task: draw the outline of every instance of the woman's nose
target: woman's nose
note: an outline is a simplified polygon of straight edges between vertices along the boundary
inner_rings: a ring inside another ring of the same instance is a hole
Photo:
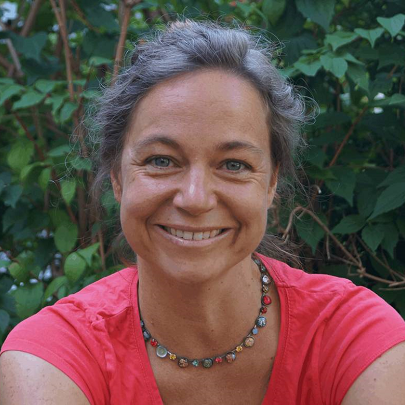
[[[217,198],[214,189],[213,180],[208,172],[202,168],[193,168],[188,171],[184,177],[174,198],[173,203],[176,207],[194,216],[200,215],[213,209],[217,203]]]

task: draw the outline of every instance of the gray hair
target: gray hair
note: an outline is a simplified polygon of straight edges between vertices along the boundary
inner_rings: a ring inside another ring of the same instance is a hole
[[[95,121],[99,129],[97,173],[93,185],[94,194],[100,193],[111,172],[119,169],[126,134],[131,115],[136,105],[155,85],[175,76],[203,69],[222,69],[246,79],[258,90],[270,111],[269,118],[270,151],[273,164],[279,166],[279,186],[287,178],[296,179],[294,159],[295,153],[303,143],[299,128],[307,121],[308,116],[303,98],[295,91],[293,85],[281,75],[272,62],[275,49],[273,45],[243,28],[229,28],[213,22],[199,22],[187,20],[183,22],[178,21],[168,24],[164,30],[155,32],[153,36],[138,43],[130,56],[130,64],[122,71],[113,85],[105,90],[99,102],[98,111]],[[94,201],[100,201],[98,194]]]

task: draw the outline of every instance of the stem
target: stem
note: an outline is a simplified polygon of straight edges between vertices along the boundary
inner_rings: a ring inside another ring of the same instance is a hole
[[[23,37],[27,37],[33,26],[35,22],[37,14],[40,8],[42,1],[43,0],[35,0],[31,6],[29,13],[22,29],[20,35]]]

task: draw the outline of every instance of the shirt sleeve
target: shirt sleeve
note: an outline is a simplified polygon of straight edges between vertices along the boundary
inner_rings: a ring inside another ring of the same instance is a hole
[[[95,329],[83,310],[71,303],[57,304],[44,308],[35,315],[21,322],[10,332],[1,349],[0,355],[6,351],[13,350],[26,352],[41,358],[56,367],[69,377],[83,392],[92,405],[99,405],[108,404],[109,393],[103,351],[99,343],[100,339],[100,328]]]
[[[322,399],[324,404],[340,405],[348,390],[361,373],[382,354],[397,344],[405,340],[405,322],[397,312],[379,296],[367,289],[350,283],[342,297],[341,303],[327,321],[325,327],[320,350],[319,365],[319,375]]]

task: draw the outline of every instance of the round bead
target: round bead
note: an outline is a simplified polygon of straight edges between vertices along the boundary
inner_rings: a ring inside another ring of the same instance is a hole
[[[169,356],[170,360],[176,360],[177,357],[176,354],[171,353]]]
[[[144,323],[142,319],[140,322],[141,328],[145,327],[144,326]]]
[[[154,347],[156,347],[158,344],[158,342],[154,339],[153,338],[150,342],[150,344]]]
[[[266,267],[262,264],[261,263],[260,268],[261,272],[266,272],[267,271]]]
[[[266,274],[265,273],[262,277],[262,280],[263,284],[268,285],[272,282],[271,281],[270,277]]]
[[[143,336],[145,341],[148,341],[151,337],[150,333],[146,330],[143,330]]]
[[[206,368],[211,368],[213,364],[213,363],[212,359],[208,358],[206,359],[204,359],[203,362],[203,367]]]
[[[216,363],[219,364],[223,362],[223,361],[222,357],[216,357],[215,360]]]
[[[235,353],[230,352],[230,354],[229,352],[226,356],[226,359],[228,363],[233,363],[231,362],[235,361],[236,357]]]
[[[240,352],[244,349],[243,348],[240,344],[240,346],[237,346],[235,350],[238,352]]]
[[[258,334],[258,330],[256,327],[252,329],[252,334],[254,335]]]
[[[179,367],[182,368],[187,368],[189,365],[189,363],[187,359],[185,358],[180,358],[178,362]]]
[[[255,339],[253,337],[249,336],[245,339],[244,343],[245,347],[252,347],[254,345],[255,341]]]
[[[161,358],[165,358],[167,356],[168,352],[166,348],[160,345],[158,346],[157,347],[156,352],[157,356]]]
[[[198,367],[199,365],[199,361],[197,360],[193,360],[191,364],[195,367]]]
[[[267,313],[267,309],[268,311],[267,307],[261,307],[260,312],[262,313],[260,314],[264,314]]]
[[[272,301],[270,297],[271,296],[265,295],[262,297],[262,301],[263,305],[270,305]]]
[[[264,293],[265,293],[269,292],[269,287],[265,285],[263,285],[262,290]]]
[[[262,327],[266,326],[267,321],[265,317],[264,316],[260,316],[258,317],[256,322],[258,327]]]

